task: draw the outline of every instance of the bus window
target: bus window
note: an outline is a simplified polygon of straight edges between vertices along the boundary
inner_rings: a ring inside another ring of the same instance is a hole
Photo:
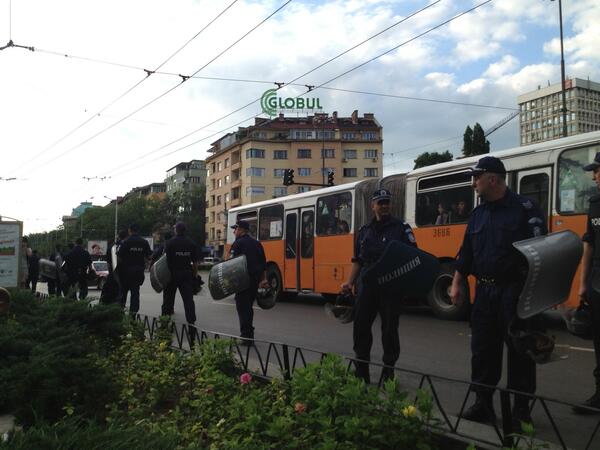
[[[281,239],[283,232],[283,205],[275,205],[259,209],[259,240],[263,241],[266,240],[274,240]]]
[[[535,173],[537,174],[527,175],[520,179],[519,193],[524,196],[532,200],[540,208],[544,215],[548,214],[549,183],[549,177],[547,173]]]
[[[285,241],[286,239],[285,255],[286,259],[296,259],[296,247],[297,235],[296,226],[297,216],[294,212],[294,214],[288,214],[286,217],[286,232]]]
[[[457,187],[419,193],[416,195],[416,208],[415,221],[418,226],[436,226],[449,224],[466,223],[473,208],[473,190],[471,186]]]
[[[317,205],[317,235],[322,236],[348,234],[352,226],[352,196],[350,192],[344,192],[318,198]]]
[[[241,213],[237,215],[237,219],[238,221],[243,220],[248,222],[250,226],[249,232],[250,236],[251,236],[255,238],[257,237],[257,215],[256,211],[253,211],[249,212]]]
[[[600,146],[594,146],[567,150],[561,153],[558,159],[558,186],[557,209],[561,214],[582,214],[587,213],[589,198],[596,193],[597,189],[590,174],[584,171],[583,167],[593,161],[596,152],[600,151]]]
[[[301,246],[301,258],[312,258],[314,251],[314,211],[304,211],[302,214]]]

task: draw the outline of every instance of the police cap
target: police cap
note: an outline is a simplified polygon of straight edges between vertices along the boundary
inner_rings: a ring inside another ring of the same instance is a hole
[[[595,157],[592,163],[585,166],[584,165],[584,170],[587,171],[592,171],[599,167],[600,167],[600,152],[596,153]]]
[[[371,200],[373,201],[386,200],[390,200],[391,198],[391,192],[387,190],[382,188],[375,191],[372,195]]]
[[[250,226],[248,222],[244,220],[238,220],[237,223],[230,227],[233,229],[240,228],[245,230],[249,230],[250,228]]]
[[[505,167],[501,160],[495,157],[491,156],[487,156],[480,159],[475,167],[470,169],[473,176],[482,174],[482,173],[486,172],[504,175],[506,171]]]

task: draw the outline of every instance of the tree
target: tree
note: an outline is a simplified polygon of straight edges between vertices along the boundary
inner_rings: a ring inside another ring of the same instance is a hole
[[[486,140],[484,131],[479,123],[475,123],[473,130],[470,126],[467,126],[463,137],[463,143],[464,141],[462,152],[465,157],[479,155],[489,153],[490,149],[490,143]]]
[[[414,169],[415,169],[453,160],[453,155],[447,150],[443,153],[433,152],[431,153],[427,152],[423,153],[417,157],[414,161],[415,162]]]

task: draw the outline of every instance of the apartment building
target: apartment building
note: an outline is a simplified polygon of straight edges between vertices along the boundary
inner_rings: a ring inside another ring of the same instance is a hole
[[[201,160],[193,160],[189,162],[182,162],[167,170],[165,181],[167,195],[181,189],[190,190],[197,186],[203,186],[206,182],[206,171],[205,162]]]
[[[321,113],[305,117],[286,117],[283,113],[272,119],[256,118],[254,125],[239,129],[222,137],[211,145],[210,156],[205,160],[207,169],[207,210],[206,222],[207,244],[211,246],[215,254],[222,254],[226,238],[227,209],[268,199],[307,191],[318,187],[301,185],[303,183],[326,184],[329,171],[334,171],[334,184],[340,184],[382,175],[382,128],[372,113],[364,113],[361,118],[356,110],[348,117],[339,117],[336,111],[331,114]],[[283,186],[284,169],[294,169],[294,185]]]
[[[563,137],[562,89],[561,82],[518,96],[518,100],[520,112],[520,144],[524,145],[556,139]],[[566,80],[565,86],[567,113],[567,131],[569,136],[592,131],[600,130],[600,84],[589,80],[575,78]]]
[[[158,183],[153,183],[143,186],[134,188],[130,191],[124,196],[124,201],[135,198],[157,199],[162,200],[166,195],[166,183],[162,182],[156,182]]]

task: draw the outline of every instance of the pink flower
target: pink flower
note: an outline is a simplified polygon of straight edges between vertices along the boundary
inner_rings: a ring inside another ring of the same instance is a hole
[[[297,402],[295,405],[295,412],[298,414],[304,413],[306,410],[306,405],[302,404],[304,403]]]
[[[243,373],[240,377],[240,383],[243,384],[249,384],[251,381],[252,380],[252,376],[248,373]]]

